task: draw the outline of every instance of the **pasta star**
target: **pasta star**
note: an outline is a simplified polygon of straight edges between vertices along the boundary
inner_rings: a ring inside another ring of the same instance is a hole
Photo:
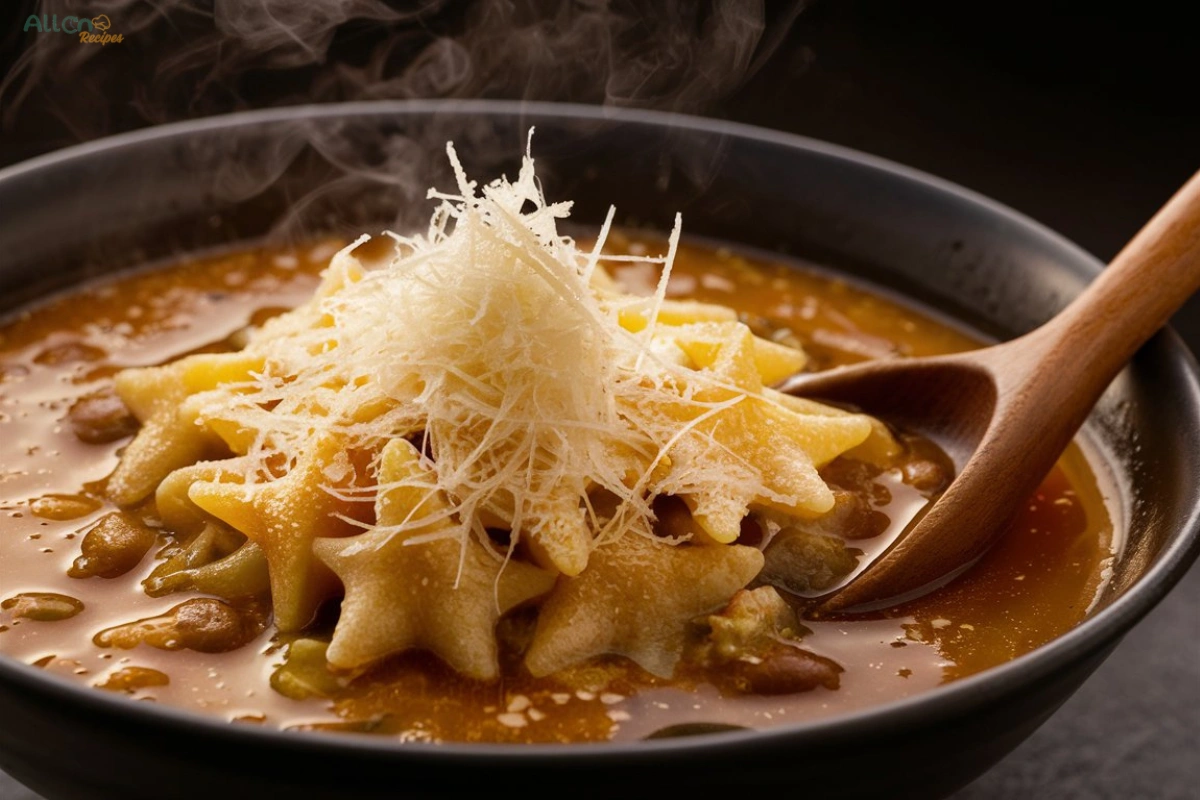
[[[665,412],[695,422],[694,430],[673,448],[685,470],[688,462],[716,463],[730,476],[722,491],[687,492],[686,481],[676,491],[688,504],[698,525],[717,542],[730,543],[738,538],[742,519],[752,504],[768,505],[786,512],[815,516],[831,509],[834,496],[818,474],[816,468],[864,441],[872,431],[870,419],[863,415],[805,415],[777,403],[764,388],[760,362],[764,352],[747,326],[736,323],[705,323],[679,328],[675,341],[711,383],[696,390],[693,399],[703,404],[719,404],[743,396],[741,400],[701,420],[705,405],[682,404]],[[760,473],[762,482],[753,480]]]
[[[586,481],[582,476],[554,474],[546,477],[538,473],[555,459],[538,441],[526,451],[512,446],[514,440],[519,441],[527,435],[525,426],[494,435],[489,425],[471,419],[468,412],[463,419],[433,422],[430,426],[430,437],[441,445],[433,454],[439,463],[472,464],[466,472],[473,482],[486,482],[506,464],[517,463],[528,466],[529,492],[518,497],[506,486],[493,491],[481,506],[489,525],[508,529],[519,528],[519,537],[528,546],[530,555],[540,567],[574,576],[585,568],[594,536],[588,526],[580,500],[585,491]],[[471,398],[474,389],[451,375],[444,391],[462,398]],[[543,431],[533,437],[557,440],[557,433],[544,427]],[[478,444],[494,436],[494,442],[485,450]]]
[[[174,470],[159,484],[155,493],[155,507],[165,527],[176,535],[198,531],[212,518],[197,506],[188,495],[191,487],[198,483],[234,483],[240,485],[245,483],[247,474],[253,469],[252,462],[243,456],[215,461],[204,461]]]
[[[229,381],[245,379],[262,362],[234,354],[202,354],[188,357],[161,367],[125,370],[115,377],[115,390],[143,426],[126,448],[116,469],[109,479],[107,490],[113,501],[122,506],[132,505],[148,497],[168,474],[176,469],[219,454],[220,440],[180,408],[189,396]]]
[[[315,553],[344,583],[346,594],[327,657],[332,665],[343,668],[360,667],[386,655],[413,648],[430,650],[461,674],[478,680],[493,680],[499,673],[495,628],[499,618],[511,608],[551,590],[554,574],[514,560],[504,564],[471,536],[462,543],[456,536],[415,543],[410,539],[453,527],[448,502],[434,487],[434,477],[420,463],[419,452],[404,439],[394,439],[383,450],[379,481],[383,488],[377,501],[377,529],[345,539],[318,539],[314,544]]]
[[[530,554],[539,565],[570,576],[578,575],[586,566],[592,544],[592,535],[579,500],[581,490],[566,484],[550,489],[545,498],[530,504],[525,533]]]
[[[624,655],[655,675],[670,677],[685,645],[688,624],[698,616],[724,606],[732,595],[757,576],[764,558],[758,549],[736,545],[674,545],[629,533],[614,543],[595,549],[586,570],[577,578],[563,577],[540,611],[537,627],[524,663],[533,675],[541,677],[601,654]]]
[[[299,630],[311,621],[321,603],[336,594],[337,582],[326,566],[314,557],[311,546],[317,537],[346,536],[355,530],[354,526],[334,515],[362,516],[361,504],[335,497],[323,488],[333,483],[347,489],[352,484],[354,472],[348,455],[338,437],[321,433],[298,459],[295,465],[286,475],[266,483],[247,483],[203,481],[192,484],[188,498],[203,510],[241,531],[262,549],[268,562],[276,626],[283,632]]]

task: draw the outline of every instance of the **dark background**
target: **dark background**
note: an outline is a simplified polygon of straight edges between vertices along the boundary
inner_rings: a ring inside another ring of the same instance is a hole
[[[1058,3],[836,2],[811,3],[791,24],[783,41],[752,78],[686,109],[825,139],[902,162],[974,189],[1033,217],[1107,260],[1200,164],[1200,48],[1184,4],[1127,4],[1114,11],[1085,13]],[[1024,745],[956,798],[1199,798],[1200,768],[1195,757],[1200,733],[1200,573],[1195,569],[1068,704]],[[0,132],[0,166],[93,134],[89,126],[63,127],[45,102],[19,109]],[[176,116],[200,115],[231,107],[275,102],[308,85],[294,74],[263,73],[236,95],[216,95]],[[7,71],[30,43],[18,30],[26,10],[18,3],[10,24],[0,9],[0,69]],[[118,95],[106,99],[104,126],[113,131],[146,123],[144,115],[129,111],[135,97]],[[421,23],[409,46],[415,54],[429,37],[462,24],[462,12],[454,6]],[[1200,306],[1192,301],[1174,321],[1194,351],[1200,346]],[[603,100],[589,96],[585,83],[551,88],[535,99]],[[367,46],[373,34],[365,27],[335,39],[330,53]],[[0,774],[0,797],[11,800],[35,797]],[[481,87],[479,95],[529,96],[511,83]],[[130,47],[118,69],[145,69]],[[772,25],[784,25],[789,15],[771,4],[768,13]],[[12,97],[0,95],[1,116]]]

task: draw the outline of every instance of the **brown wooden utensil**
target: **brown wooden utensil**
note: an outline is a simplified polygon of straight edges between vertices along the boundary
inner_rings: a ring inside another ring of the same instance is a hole
[[[1049,322],[1022,337],[995,346],[947,356],[874,361],[821,373],[792,376],[779,387],[784,392],[854,405],[871,414],[929,436],[949,452],[960,472],[951,485],[903,534],[895,544],[854,579],[823,601],[825,610],[890,605],[944,584],[975,562],[1007,528],[1055,462],[1108,385],[1133,355],[1200,286],[1200,176],[1198,172],[1176,193],[1083,293]]]

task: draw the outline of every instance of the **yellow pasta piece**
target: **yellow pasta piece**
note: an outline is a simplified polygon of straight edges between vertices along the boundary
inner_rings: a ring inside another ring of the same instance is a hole
[[[244,484],[253,465],[246,459],[235,458],[216,461],[204,461],[174,470],[159,484],[155,493],[155,504],[160,518],[168,530],[174,533],[190,533],[203,527],[212,518],[190,498],[189,491],[194,484],[203,482]]]
[[[741,521],[754,503],[812,517],[831,509],[834,497],[817,472],[818,467],[868,438],[871,428],[870,419],[862,415],[817,416],[796,414],[767,396],[754,357],[754,336],[744,325],[725,328],[726,338],[714,346],[708,337],[698,343],[686,340],[680,344],[706,365],[698,376],[704,380],[690,403],[663,404],[652,412],[677,419],[691,428],[671,452],[685,474],[688,463],[698,461],[723,472],[726,478],[721,487],[706,485],[703,492],[692,492],[684,481],[676,493],[687,502],[698,525],[717,542],[732,543],[740,535]],[[729,405],[716,411],[706,410],[724,403]]]
[[[251,381],[253,374],[263,372],[265,364],[264,356],[243,352],[203,354],[183,359],[178,362],[181,379],[189,395],[220,387],[228,392],[229,385]]]
[[[126,449],[108,484],[108,494],[118,505],[132,505],[153,493],[160,482],[173,470],[220,454],[220,440],[208,429],[197,423],[193,410],[184,403],[189,396],[214,388],[230,380],[243,380],[251,364],[239,354],[200,354],[181,359],[164,366],[124,370],[113,381],[117,394],[143,425]]]
[[[871,426],[870,434],[862,443],[849,449],[841,455],[874,464],[882,468],[894,463],[896,458],[901,454],[903,447],[885,423],[876,418],[867,416]],[[829,417],[864,416],[806,398],[797,397],[768,389],[764,392],[771,400],[798,414]]]
[[[802,350],[755,336],[753,341],[755,366],[764,385],[774,384],[802,370],[807,363],[807,354]]]
[[[655,318],[658,325],[675,326],[701,322],[733,322],[737,320],[737,313],[730,307],[690,300],[663,300]],[[647,327],[650,316],[653,312],[653,298],[647,298],[639,302],[623,307],[619,312],[619,321],[622,327],[631,332],[638,332]]]
[[[343,444],[337,437],[321,433],[286,475],[266,483],[196,482],[191,487],[187,495],[197,506],[240,531],[260,546],[268,561],[275,623],[282,632],[300,630],[311,621],[319,605],[337,592],[337,581],[327,567],[313,556],[312,543],[316,538],[351,535],[356,527],[340,517],[363,517],[362,504],[337,498],[329,489],[352,489],[354,472]]]
[[[554,583],[554,574],[515,560],[506,564],[473,537],[454,537],[449,504],[436,486],[436,477],[420,463],[420,454],[405,439],[391,441],[383,450],[379,478],[382,489],[377,502],[378,528],[351,538],[315,540],[314,552],[339,576],[347,592],[327,655],[330,664],[343,668],[359,668],[391,653],[414,648],[431,650],[462,675],[483,680],[495,679],[499,673],[495,627],[501,615],[514,606],[546,593]],[[447,538],[413,542],[414,537],[435,535],[439,532],[451,532]],[[388,526],[405,525],[402,533]]]
[[[734,337],[749,333],[749,328],[741,323],[733,322],[718,323],[700,323],[683,326],[676,330],[662,331],[663,336],[671,337],[690,358],[697,368],[710,368],[715,362],[724,344]],[[807,364],[807,355],[801,350],[757,337],[751,333],[753,361],[762,385],[771,385],[800,371]]]
[[[632,533],[612,544],[597,548],[586,571],[578,578],[562,578],[541,609],[535,634],[524,662],[533,676],[545,676],[598,655],[611,654],[624,655],[655,675],[670,677],[684,647],[688,625],[699,615],[722,608],[736,592],[752,580],[762,567],[764,557],[757,549],[739,545],[671,545]]]

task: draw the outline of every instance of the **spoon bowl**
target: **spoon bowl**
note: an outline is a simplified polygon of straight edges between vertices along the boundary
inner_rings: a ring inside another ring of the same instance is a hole
[[[776,388],[788,393],[848,404],[930,437],[948,453],[959,472],[952,483],[879,558],[822,602],[824,610],[867,609],[893,605],[941,586],[971,566],[1000,537],[1074,435],[1107,386],[1136,351],[1200,286],[1200,176],[1198,172],[1143,228],[1090,287],[1058,315],[1031,333],[1000,345],[946,356],[871,362],[818,374],[793,376]]]

